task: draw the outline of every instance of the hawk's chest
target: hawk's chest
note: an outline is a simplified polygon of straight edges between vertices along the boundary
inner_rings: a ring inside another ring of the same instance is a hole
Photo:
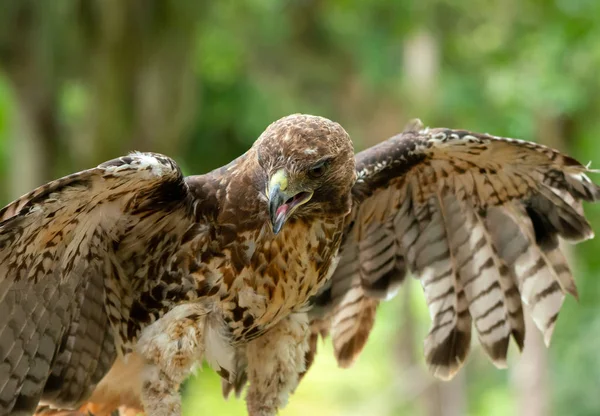
[[[235,256],[246,255],[243,268],[236,264],[225,262],[218,269],[219,274],[223,276],[222,307],[224,317],[237,340],[254,338],[287,315],[302,308],[310,297],[314,295],[331,275],[337,263],[337,256],[341,241],[343,225],[342,220],[328,221],[315,221],[311,223],[296,221],[288,222],[277,236],[268,233],[254,240],[249,235],[242,254],[231,252]]]

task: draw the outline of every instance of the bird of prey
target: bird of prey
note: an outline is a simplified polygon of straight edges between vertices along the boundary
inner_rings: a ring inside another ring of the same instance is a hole
[[[408,270],[421,281],[433,324],[424,344],[429,369],[441,379],[451,378],[467,358],[473,326],[483,348],[495,365],[504,366],[510,337],[522,348],[524,336],[524,311],[530,314],[548,343],[566,292],[576,295],[575,283],[559,246],[559,238],[576,242],[593,237],[580,202],[598,200],[599,188],[586,176],[587,168],[568,156],[534,143],[444,128],[428,129],[414,122],[401,134],[355,155],[348,133],[339,124],[318,116],[292,115],[272,123],[247,152],[229,164],[204,175],[185,177],[175,162],[164,155],[137,152],[46,184],[0,210],[0,415],[73,414],[79,409],[105,415],[121,404],[137,408],[152,416],[177,415],[182,411],[178,389],[195,364],[205,359],[224,378],[224,393],[239,392],[248,381],[247,406],[250,416],[272,416],[284,405],[313,358],[318,334],[330,332],[339,364],[347,367],[363,348],[372,327],[378,302],[393,295]]]

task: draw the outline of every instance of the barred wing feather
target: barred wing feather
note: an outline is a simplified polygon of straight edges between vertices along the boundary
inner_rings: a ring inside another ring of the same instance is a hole
[[[0,414],[31,414],[40,401],[54,407],[74,408],[85,399],[111,367],[117,355],[117,348],[131,342],[140,324],[131,313],[135,300],[134,286],[140,282],[122,272],[116,247],[120,244],[142,249],[153,245],[156,254],[165,255],[170,249],[159,244],[184,233],[193,221],[190,214],[191,198],[180,170],[172,160],[161,155],[135,153],[102,164],[96,168],[77,173],[49,183],[24,196],[0,211],[0,317],[0,393]]]
[[[586,176],[587,168],[573,159],[545,146],[523,141],[448,129],[424,129],[415,124],[407,131],[356,155],[358,180],[353,190],[355,205],[341,251],[341,259],[328,291],[318,301],[328,305],[334,348],[340,365],[347,366],[353,362],[364,345],[373,324],[372,316],[379,300],[393,294],[404,277],[406,266],[422,284],[432,323],[424,346],[429,369],[439,378],[450,379],[461,366],[468,355],[473,327],[480,343],[495,365],[504,367],[510,337],[522,349],[525,332],[523,310],[530,314],[548,344],[566,292],[577,296],[575,283],[559,244],[559,237],[575,243],[593,237],[593,232],[583,213],[581,201],[596,201],[600,194],[599,188]]]

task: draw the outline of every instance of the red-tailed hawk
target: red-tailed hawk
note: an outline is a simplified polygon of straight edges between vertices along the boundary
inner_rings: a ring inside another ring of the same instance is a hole
[[[0,414],[32,414],[39,403],[39,413],[56,413],[55,409],[78,409],[106,414],[121,404],[142,409],[152,416],[180,414],[179,386],[196,363],[204,359],[224,378],[224,393],[239,392],[248,380],[247,403],[250,416],[274,415],[285,403],[314,356],[317,333],[330,331],[339,363],[345,367],[354,360],[366,342],[379,300],[393,295],[408,268],[422,282],[433,323],[424,347],[428,365],[436,377],[449,378],[460,368],[468,352],[473,325],[481,345],[496,365],[504,365],[510,336],[521,348],[524,336],[523,309],[528,311],[548,342],[565,293],[577,294],[573,279],[558,245],[559,237],[577,242],[593,236],[579,201],[596,201],[600,189],[586,177],[586,167],[552,149],[532,143],[455,130],[422,128],[415,124],[398,136],[355,155],[350,138],[340,125],[320,117],[293,114],[270,125],[248,152],[226,166],[204,175],[184,177],[174,161],[158,154],[135,153],[49,183],[5,207],[0,218]]]

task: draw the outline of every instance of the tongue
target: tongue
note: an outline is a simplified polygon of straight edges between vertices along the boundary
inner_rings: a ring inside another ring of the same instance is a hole
[[[282,227],[285,221],[286,215],[290,208],[289,204],[284,204],[279,207],[278,208],[275,214],[275,219],[273,223],[273,233],[278,234]]]
[[[285,216],[289,209],[289,205],[287,204],[283,204],[277,209],[276,214],[276,218],[279,219],[284,216]]]

